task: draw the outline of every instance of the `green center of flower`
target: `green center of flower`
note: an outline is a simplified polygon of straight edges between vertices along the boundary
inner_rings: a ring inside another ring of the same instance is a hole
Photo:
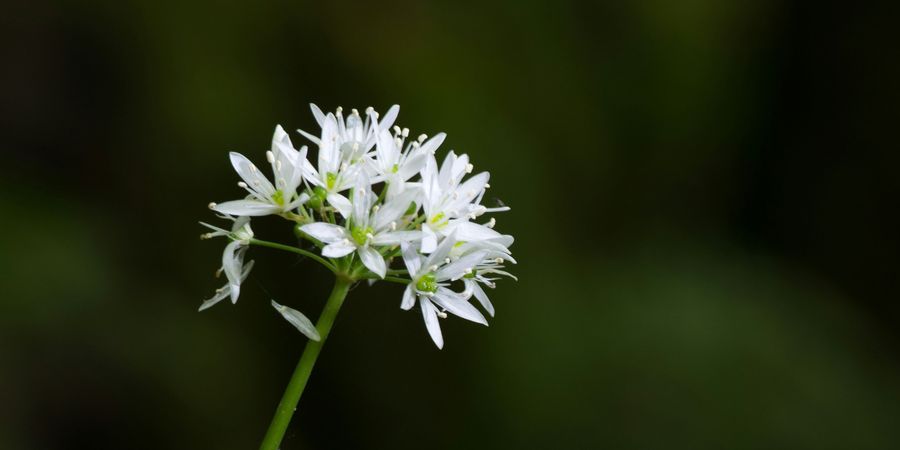
[[[391,169],[392,173],[397,173],[399,169],[399,165],[398,164],[394,164]]]
[[[433,229],[439,229],[447,225],[449,221],[443,212],[437,214],[430,218],[429,223]]]
[[[423,292],[436,292],[438,288],[434,273],[427,273],[418,279],[416,283],[416,290]]]
[[[330,190],[334,189],[337,178],[337,174],[330,172],[329,171],[326,175],[326,186],[328,190]]]
[[[283,191],[279,189],[275,191],[275,192],[271,197],[274,202],[278,205],[283,207],[284,205],[284,195]]]
[[[357,244],[361,246],[366,244],[368,239],[369,234],[373,233],[373,229],[370,227],[353,227],[351,230],[351,235],[353,239]]]

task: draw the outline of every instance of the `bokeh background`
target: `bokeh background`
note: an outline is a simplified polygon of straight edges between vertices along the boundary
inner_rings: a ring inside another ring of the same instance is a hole
[[[489,329],[454,319],[443,322],[447,346],[439,352],[429,340],[418,312],[400,311],[400,288],[391,284],[352,291],[308,387],[282,449],[722,449],[900,449],[900,345],[897,122],[898,114],[897,14],[886,7],[794,1],[488,2],[157,2],[12,0],[0,18],[0,149],[0,218],[0,449],[256,449],[305,341],[268,306],[271,297],[316,316],[331,285],[327,272],[310,262],[262,248],[250,251],[257,265],[237,305],[223,304],[201,314],[195,308],[221,283],[213,277],[224,242],[199,240],[199,220],[213,220],[205,204],[240,196],[226,152],[237,150],[262,160],[274,127],[314,129],[308,102],[327,108],[401,105],[400,123],[418,133],[449,132],[444,148],[470,153],[479,169],[492,171],[491,193],[513,209],[497,217],[498,229],[515,235],[518,283],[505,282],[491,294],[498,312]],[[254,224],[258,235],[290,243],[290,230],[275,219]]]

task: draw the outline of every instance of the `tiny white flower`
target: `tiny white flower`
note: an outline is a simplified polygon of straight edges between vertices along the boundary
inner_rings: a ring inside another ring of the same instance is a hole
[[[457,242],[453,235],[444,239],[434,252],[426,257],[420,254],[412,244],[406,243],[401,244],[403,259],[411,279],[404,291],[401,308],[405,310],[410,310],[418,299],[427,331],[438,348],[443,348],[443,339],[438,319],[447,312],[470,321],[487,325],[486,318],[469,302],[467,293],[457,293],[448,288],[449,283],[462,277],[484,258],[486,252],[482,251],[471,253],[451,262],[447,262],[448,255]]]
[[[365,267],[382,278],[385,276],[387,267],[383,256],[373,247],[396,245],[405,241],[417,240],[422,234],[418,231],[395,231],[396,223],[413,202],[417,194],[415,190],[409,189],[387,201],[379,208],[373,208],[376,198],[366,177],[361,174],[358,179],[358,184],[353,193],[350,215],[345,226],[322,222],[318,222],[301,226],[302,231],[326,244],[322,251],[323,256],[334,258],[341,257],[356,251]]]
[[[267,159],[271,163],[274,180],[274,184],[263,175],[256,166],[240,153],[231,152],[230,157],[232,165],[243,181],[238,184],[250,193],[245,199],[225,202],[213,206],[214,211],[235,216],[260,216],[283,213],[294,210],[308,200],[309,196],[304,193],[298,195],[297,191],[302,179],[302,164],[306,159],[307,147],[302,147],[299,151],[294,149],[289,138],[280,125],[275,130],[272,142],[271,150],[267,152]]]
[[[200,311],[207,309],[227,297],[231,297],[232,303],[236,303],[239,297],[241,284],[249,273],[253,265],[253,260],[245,265],[243,261],[249,242],[253,237],[253,232],[249,225],[250,217],[237,217],[230,231],[201,222],[205,226],[215,231],[202,235],[206,238],[225,236],[231,239],[223,251],[221,271],[225,274],[227,281],[226,285],[216,291],[216,295],[206,301],[200,306]]]
[[[459,241],[475,241],[499,238],[501,235],[488,226],[469,221],[490,210],[479,205],[489,178],[489,172],[482,172],[470,177],[464,182],[463,178],[473,170],[467,155],[456,156],[451,150],[438,171],[436,158],[430,155],[422,172],[423,203],[422,207],[426,218],[422,226],[423,235],[422,244],[422,252],[429,253],[435,249],[440,238],[454,232]],[[509,209],[500,207],[494,211]]]
[[[389,128],[396,118],[399,109],[397,105],[392,106],[383,119],[379,122],[377,112],[369,108],[364,121],[355,109],[345,120],[340,109],[334,114],[324,114],[316,105],[310,104],[311,109],[321,129],[321,137],[318,138],[302,130],[298,131],[319,146],[317,169],[304,158],[303,163],[304,178],[313,185],[315,194],[320,197],[319,201],[326,201],[346,218],[350,213],[351,205],[349,199],[339,193],[355,186],[357,177],[364,171],[362,162],[366,153],[374,147],[380,130]]]
[[[406,145],[406,138],[398,129],[393,135],[387,129],[382,129],[377,140],[375,158],[369,160],[380,181],[384,181],[389,188],[388,196],[396,195],[404,189],[404,184],[423,169],[428,159],[437,149],[446,138],[445,133],[439,133],[426,141],[427,137],[422,134],[419,139]]]

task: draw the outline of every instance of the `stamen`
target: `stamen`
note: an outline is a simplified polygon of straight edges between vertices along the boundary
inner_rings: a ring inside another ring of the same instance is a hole
[[[446,313],[447,312],[439,311],[438,311],[436,315],[440,318],[442,319],[446,319],[448,317]]]
[[[215,202],[211,202],[208,204],[208,208],[210,209],[214,209],[217,205]]]
[[[352,146],[352,150],[355,151],[357,151],[359,148],[359,144],[358,142],[354,142]]]
[[[368,107],[367,107],[365,111],[367,115],[372,114],[374,112],[374,108],[370,106]]]
[[[277,160],[279,161],[276,161],[275,166],[277,171],[281,171],[283,165],[281,160]]]
[[[237,183],[238,186],[245,189],[249,186],[245,183],[245,182],[241,181]]]
[[[473,164],[469,163],[470,164],[467,164],[465,169],[466,173],[470,173],[472,172],[474,168]]]
[[[494,260],[496,264],[502,264],[504,263],[504,259],[500,257],[499,257]]]
[[[390,227],[391,231],[396,231],[397,227],[397,225],[396,221],[392,221],[390,224]]]
[[[404,138],[408,137],[409,133],[409,129],[407,128],[403,128],[401,134],[403,138]]]
[[[494,228],[495,224],[496,226],[496,222],[495,218],[492,217],[490,220],[485,226],[489,228]]]
[[[395,125],[393,128],[392,128],[395,133],[395,134],[399,135],[402,132],[400,127]]]
[[[341,108],[343,107],[339,106],[336,109],[336,114],[340,115],[341,114],[343,109]]]
[[[427,139],[427,135],[425,134],[420,134],[417,139],[418,142],[421,143],[426,139]]]
[[[484,188],[487,189],[491,187],[492,186],[488,183],[485,183]]]
[[[466,268],[464,271],[464,273],[468,275],[469,274],[471,274],[473,269],[471,268]]]
[[[380,208],[380,205],[376,205],[372,208],[373,212],[377,212]]]
[[[251,164],[250,167],[251,172],[256,173],[258,170],[255,165]]]
[[[429,271],[433,272],[437,270],[438,266],[436,265],[432,265],[429,269]]]
[[[370,240],[374,239],[374,235],[371,233],[366,233],[366,235],[365,235],[368,240]]]
[[[276,160],[272,151],[266,151],[266,155],[267,161],[270,163],[272,163]]]

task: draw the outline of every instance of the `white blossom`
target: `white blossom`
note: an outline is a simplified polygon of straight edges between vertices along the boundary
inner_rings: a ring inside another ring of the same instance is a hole
[[[244,256],[250,241],[253,237],[253,232],[250,226],[250,217],[238,217],[234,222],[230,231],[201,222],[201,224],[213,230],[201,236],[205,239],[222,236],[228,237],[231,241],[226,246],[223,252],[221,269],[217,273],[224,273],[228,282],[223,287],[218,289],[213,297],[203,302],[200,307],[200,311],[207,309],[225,298],[230,297],[233,303],[237,302],[240,292],[240,285],[249,273],[253,265],[253,260],[244,265]]]

